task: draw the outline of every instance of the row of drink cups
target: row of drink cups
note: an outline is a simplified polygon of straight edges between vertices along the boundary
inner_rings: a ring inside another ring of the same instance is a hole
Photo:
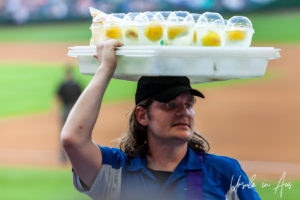
[[[106,37],[119,40],[127,46],[144,46],[149,45],[158,46],[162,45],[173,46],[215,46],[220,47],[224,46],[231,47],[248,47],[251,45],[252,37],[254,32],[251,21],[246,16],[233,16],[228,20],[224,20],[222,16],[218,13],[210,12],[206,12],[202,14],[192,13],[185,11],[177,11],[171,12],[167,11],[155,12],[118,13],[106,14],[96,9],[90,8],[91,13],[93,17],[93,21],[91,27],[90,27],[92,34],[90,45],[95,45],[104,40]]]

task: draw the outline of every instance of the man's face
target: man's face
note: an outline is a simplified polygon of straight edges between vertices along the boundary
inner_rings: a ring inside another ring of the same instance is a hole
[[[152,137],[158,139],[173,139],[183,141],[187,141],[192,138],[194,131],[194,111],[193,106],[195,102],[194,96],[190,92],[186,92],[181,94],[174,99],[166,103],[155,101],[149,107],[147,124],[148,130],[148,137]]]

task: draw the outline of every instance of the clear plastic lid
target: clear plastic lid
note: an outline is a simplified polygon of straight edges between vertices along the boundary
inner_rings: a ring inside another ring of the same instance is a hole
[[[165,19],[161,12],[155,12],[150,20],[150,21],[163,22],[165,21]]]
[[[219,20],[219,23],[223,23],[224,25],[224,20],[222,16],[218,13],[212,12],[206,12],[201,15],[206,18],[209,25],[210,24],[211,24],[218,20]]]
[[[228,21],[228,22],[226,26],[226,30],[239,29],[246,29],[253,30],[254,32],[253,27],[251,21],[247,17],[241,16],[235,16],[231,17]]]
[[[174,13],[177,17],[179,22],[180,21],[184,21],[185,18],[189,15],[190,15],[190,13],[186,11],[174,11]]]
[[[193,16],[190,14],[188,14],[184,19],[183,21],[185,24],[194,25],[195,23]]]
[[[202,27],[204,28],[206,27],[218,29],[224,29],[225,27],[225,23],[223,18],[219,13],[209,12],[204,12],[199,18],[196,24],[198,27]]]
[[[141,13],[138,12],[131,12],[127,13],[124,17],[124,21],[134,21],[135,17]]]
[[[170,14],[167,19],[166,21],[169,23],[175,23],[179,21],[179,19],[176,14],[177,13],[174,12],[170,13]]]
[[[125,14],[123,13],[111,13],[113,14],[109,14],[106,19],[105,24],[107,26],[119,26],[123,25],[123,20],[125,16]]]
[[[172,24],[182,25],[183,24],[194,24],[194,19],[193,17],[189,12],[185,11],[174,11],[176,12],[172,12],[168,17],[166,21],[167,23]]]
[[[202,14],[203,15],[200,15],[197,21],[196,26],[201,27],[207,27],[208,25],[208,21],[206,17]]]
[[[129,12],[131,13],[127,13],[124,18],[123,20],[123,24],[126,26],[127,25],[136,25],[135,18],[138,14],[139,16],[139,13],[137,12]]]
[[[215,20],[212,24],[211,22],[211,27],[214,28],[219,29],[223,29],[221,30],[225,29],[225,24],[224,20],[220,19]]]
[[[140,13],[134,18],[134,22],[138,25],[144,25],[148,23],[149,23],[149,19],[147,15],[144,13]]]

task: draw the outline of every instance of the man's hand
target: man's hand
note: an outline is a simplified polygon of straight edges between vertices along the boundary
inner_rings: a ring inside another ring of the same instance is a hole
[[[96,58],[97,58],[101,65],[100,68],[105,68],[112,74],[113,74],[116,68],[117,64],[117,59],[115,51],[117,46],[118,47],[123,46],[123,45],[120,41],[113,39],[106,38],[103,42],[97,45],[97,54],[93,56]]]

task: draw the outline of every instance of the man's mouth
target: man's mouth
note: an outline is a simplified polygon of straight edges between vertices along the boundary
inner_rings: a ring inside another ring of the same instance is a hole
[[[176,126],[182,126],[189,127],[191,126],[187,123],[176,123],[172,125],[173,127]]]

